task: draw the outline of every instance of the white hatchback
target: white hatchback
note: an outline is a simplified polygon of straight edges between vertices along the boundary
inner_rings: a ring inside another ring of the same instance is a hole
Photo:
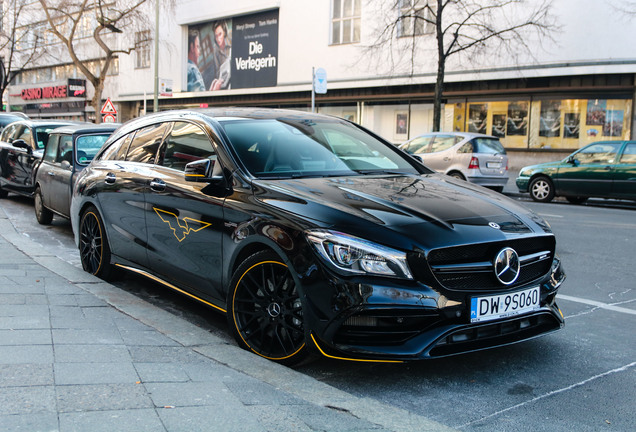
[[[439,172],[502,192],[509,179],[508,168],[508,158],[505,150],[499,139],[493,136],[466,132],[436,132],[421,135],[398,146],[403,150],[421,160],[426,166]]]

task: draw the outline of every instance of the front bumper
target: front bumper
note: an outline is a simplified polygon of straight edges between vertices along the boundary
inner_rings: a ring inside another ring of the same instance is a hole
[[[328,276],[328,286],[333,289],[329,303],[313,301],[312,288],[308,289],[307,339],[320,354],[332,358],[363,361],[404,361],[437,358],[507,345],[531,339],[558,330],[564,326],[564,318],[555,302],[557,290],[565,278],[559,259],[555,257],[550,274],[514,289],[519,290],[540,284],[540,310],[501,319],[477,323],[470,323],[470,298],[477,293],[457,292],[449,293],[417,282],[410,286],[400,286],[399,281],[388,281],[383,284],[369,284],[362,281],[344,281],[333,274]]]

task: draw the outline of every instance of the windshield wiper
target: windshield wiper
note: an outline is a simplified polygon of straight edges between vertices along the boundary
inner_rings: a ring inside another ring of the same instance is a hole
[[[399,175],[405,175],[412,174],[414,173],[409,173],[402,171],[393,170],[385,169],[363,169],[361,170],[352,170],[355,172],[362,175],[384,174]]]

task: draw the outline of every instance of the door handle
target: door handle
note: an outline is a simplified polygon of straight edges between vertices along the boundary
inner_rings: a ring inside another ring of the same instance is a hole
[[[54,172],[49,171],[48,173],[47,171],[47,175],[51,176],[55,176]]]
[[[611,167],[613,166],[608,166],[610,165],[606,166],[605,167],[604,169],[609,171],[610,170],[614,169]]]
[[[109,172],[109,173],[106,174],[104,181],[108,184],[114,184],[116,180],[116,178],[115,174]]]
[[[156,192],[160,192],[165,191],[166,187],[166,183],[162,180],[158,179],[154,179],[150,181],[150,189]]]

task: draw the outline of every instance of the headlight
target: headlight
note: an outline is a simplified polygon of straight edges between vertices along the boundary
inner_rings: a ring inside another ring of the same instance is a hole
[[[337,269],[345,273],[376,275],[409,279],[413,279],[406,260],[406,254],[402,252],[356,237],[339,232],[323,230],[311,230],[306,232],[307,237],[322,258]]]

